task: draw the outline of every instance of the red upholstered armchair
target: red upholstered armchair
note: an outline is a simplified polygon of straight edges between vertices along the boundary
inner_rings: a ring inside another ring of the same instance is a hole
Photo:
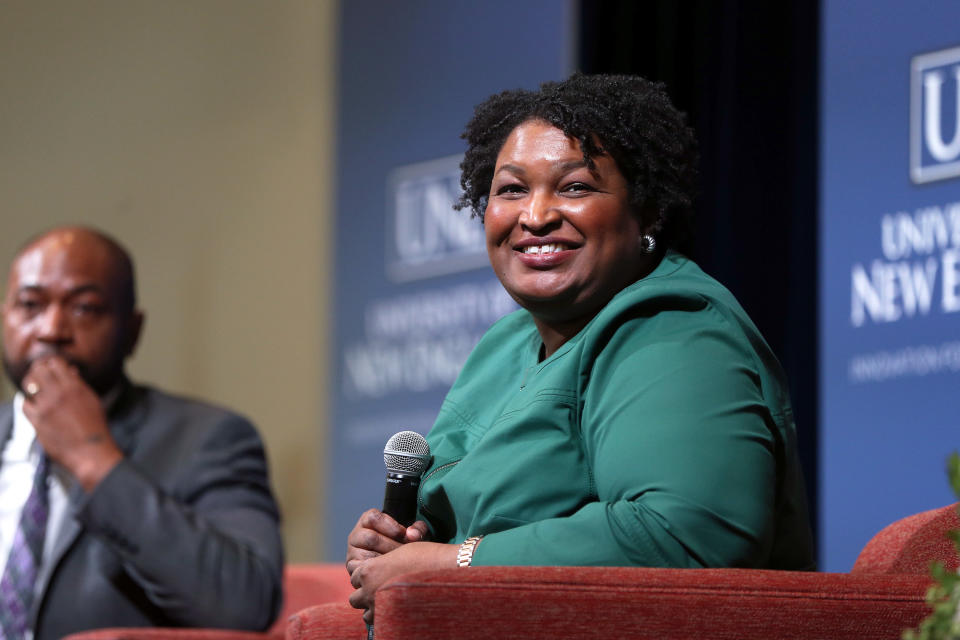
[[[179,628],[107,628],[68,635],[64,640],[271,640],[284,638],[288,618],[294,613],[307,607],[326,602],[345,602],[353,590],[343,563],[330,564],[293,564],[286,567],[284,573],[284,601],[282,610],[275,623],[267,632],[259,633],[217,629]]]
[[[929,612],[923,600],[929,583],[929,563],[936,559],[955,569],[960,562],[945,532],[960,525],[955,505],[908,517],[885,528],[866,546],[850,574],[738,569],[669,569],[581,567],[483,567],[416,573],[399,577],[384,586],[377,596],[376,640],[484,639],[513,637],[563,639],[626,637],[665,640],[695,638],[739,639],[820,638],[833,640],[898,639],[903,629],[914,626]],[[358,612],[341,603],[309,607],[293,616],[287,628],[287,640],[363,639],[364,628]]]

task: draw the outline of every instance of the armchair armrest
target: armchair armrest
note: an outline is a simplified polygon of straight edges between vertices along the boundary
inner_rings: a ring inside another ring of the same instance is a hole
[[[861,575],[740,569],[679,569],[574,567],[478,567],[407,574],[383,586],[377,597],[376,638],[382,640],[459,638],[465,640],[487,640],[498,637],[563,638],[594,638],[627,637],[663,640],[709,637],[718,639],[821,638],[836,640],[871,638],[899,638],[903,629],[916,625],[928,612],[923,598],[931,579],[916,575]],[[288,639],[325,638],[359,638],[357,631],[363,632],[356,611],[326,607],[311,608],[294,617],[300,619],[288,628]],[[350,629],[337,626],[349,621]]]
[[[283,638],[283,632],[273,635],[263,633],[220,629],[178,628],[121,628],[106,628],[67,635],[63,640],[275,640]]]
[[[362,612],[345,603],[328,603],[310,607],[294,614],[289,619],[286,631],[286,640],[363,640],[367,637],[366,626],[362,619]]]

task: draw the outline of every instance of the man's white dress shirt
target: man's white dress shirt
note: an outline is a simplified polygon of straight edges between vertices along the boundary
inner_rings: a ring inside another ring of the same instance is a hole
[[[6,442],[0,444],[2,451],[0,458],[0,576],[5,569],[24,506],[33,486],[33,481],[41,456],[41,449],[33,426],[23,412],[23,396],[18,392],[13,401],[14,414],[12,430]],[[74,481],[64,469],[58,465],[50,463],[47,482],[49,502],[49,512],[41,566],[50,561],[54,543],[66,516],[68,500],[67,492]]]

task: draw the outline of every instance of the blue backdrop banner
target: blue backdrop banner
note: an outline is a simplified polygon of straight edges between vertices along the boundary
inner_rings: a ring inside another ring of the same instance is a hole
[[[394,432],[407,429],[427,433],[446,393],[470,350],[492,322],[515,307],[488,267],[481,224],[466,211],[453,211],[452,204],[459,194],[459,161],[464,148],[459,136],[477,103],[492,93],[564,78],[572,69],[574,3],[564,0],[493,0],[475,3],[461,0],[351,0],[340,4],[337,170],[333,361],[325,556],[333,561],[345,557],[346,536],[363,510],[382,505],[384,486],[383,445]]]
[[[822,14],[820,266],[821,301],[820,536],[822,570],[849,571],[861,547],[882,527],[906,515],[953,502],[945,474],[945,460],[960,438],[960,163],[960,4],[950,0],[887,1],[867,0],[826,0]]]

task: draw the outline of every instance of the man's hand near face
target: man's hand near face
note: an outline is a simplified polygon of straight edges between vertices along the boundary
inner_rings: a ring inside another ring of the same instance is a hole
[[[66,468],[78,481],[85,491],[90,492],[123,457],[109,431],[104,410],[99,397],[83,380],[77,371],[62,358],[55,356],[34,361],[24,380],[23,389],[36,389],[35,393],[26,397],[23,407],[25,415],[35,427],[38,440],[49,458]]]

